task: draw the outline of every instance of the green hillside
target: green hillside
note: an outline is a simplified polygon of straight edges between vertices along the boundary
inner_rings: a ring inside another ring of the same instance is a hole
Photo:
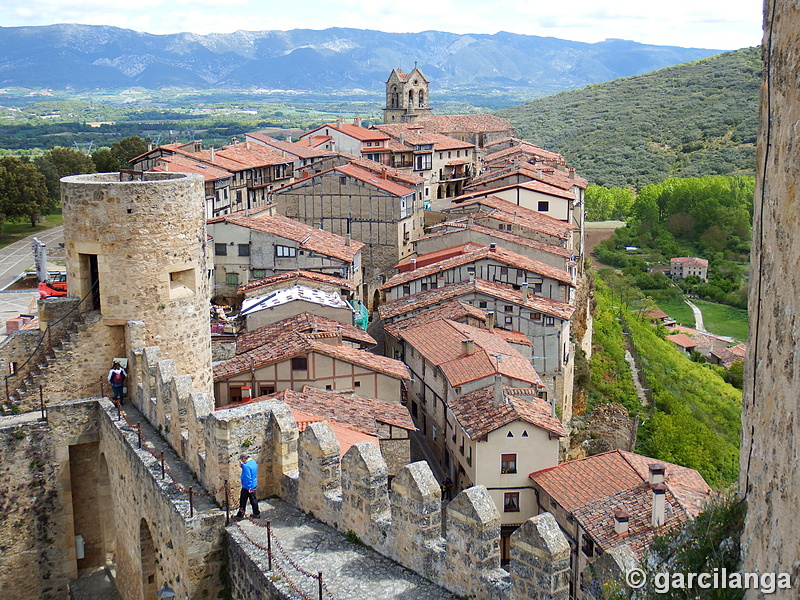
[[[754,174],[761,70],[760,48],[754,47],[726,53],[698,61],[561,93],[497,112],[515,126],[519,137],[563,154],[582,176],[599,185],[639,188],[672,177],[711,175]]]

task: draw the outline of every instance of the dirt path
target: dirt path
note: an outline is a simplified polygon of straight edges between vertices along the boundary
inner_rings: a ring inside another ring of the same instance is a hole
[[[593,263],[593,267],[597,269],[605,267],[613,268],[612,266],[601,262],[594,256],[593,250],[596,245],[612,236],[615,230],[614,228],[593,229],[587,228],[585,231],[585,247],[587,255],[591,255]]]
[[[694,304],[687,299],[684,299],[684,301],[692,310],[694,314],[695,320],[695,328],[699,331],[706,331],[704,325],[703,316],[701,310]]]

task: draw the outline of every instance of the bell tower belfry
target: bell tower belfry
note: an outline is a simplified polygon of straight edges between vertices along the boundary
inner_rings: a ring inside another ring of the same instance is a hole
[[[414,69],[409,73],[404,73],[399,69],[393,69],[386,83],[386,106],[383,110],[384,114],[384,123],[408,123],[426,119],[432,114],[429,105],[429,82],[415,63]]]

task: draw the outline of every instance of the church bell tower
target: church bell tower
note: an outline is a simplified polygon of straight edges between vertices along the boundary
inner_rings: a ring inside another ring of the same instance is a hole
[[[431,114],[431,110],[429,106],[429,82],[415,63],[414,69],[409,73],[404,73],[399,69],[394,69],[386,82],[386,106],[383,110],[384,114],[384,123],[388,124],[395,123],[411,123],[429,118]]]

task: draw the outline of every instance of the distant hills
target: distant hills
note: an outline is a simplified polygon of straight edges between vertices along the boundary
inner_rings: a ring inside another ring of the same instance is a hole
[[[167,87],[198,88],[262,88],[312,91],[369,90],[383,96],[383,84],[394,67],[410,70],[416,62],[433,84],[432,90],[484,91],[489,95],[493,88],[524,88],[530,91],[529,98],[658,69],[714,55],[718,50],[647,45],[625,40],[608,40],[593,44],[508,33],[463,35],[434,31],[415,33],[386,33],[377,31],[339,28],[321,30],[255,31],[202,35],[190,34],[154,35],[114,27],[64,24],[38,27],[0,27],[0,88],[42,88],[82,90],[136,87],[159,89]]]
[[[593,85],[577,90],[568,91],[496,112],[516,126],[518,135],[545,148],[562,153],[581,175],[597,185],[639,187],[673,176],[754,174],[761,70],[760,48],[748,48],[644,74]]]

